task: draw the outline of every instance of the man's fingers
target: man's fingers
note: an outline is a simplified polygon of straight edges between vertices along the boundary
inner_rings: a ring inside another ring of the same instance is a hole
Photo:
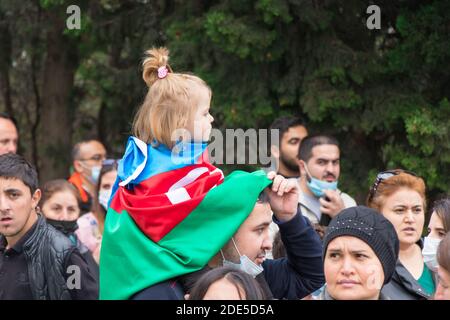
[[[320,208],[321,213],[327,214],[330,215],[331,211],[331,209],[323,207],[322,205]]]
[[[332,201],[333,201],[337,200],[339,196],[338,193],[334,190],[324,190],[325,195]]]
[[[273,180],[272,187],[272,191],[277,192],[278,192],[279,187],[282,181],[285,180],[282,176],[278,175],[277,174]]]
[[[294,179],[287,179],[288,183],[285,189],[286,194],[287,193],[292,191],[293,189],[298,188],[298,184],[296,180]]]
[[[326,199],[320,198],[319,197],[319,202],[322,207],[328,208],[330,204],[330,202],[325,200]]]
[[[276,172],[274,171],[269,171],[267,175],[268,179],[273,180],[276,175]]]
[[[277,192],[278,196],[282,196],[286,191],[285,191],[288,185],[288,182],[290,182],[286,179],[281,182]]]

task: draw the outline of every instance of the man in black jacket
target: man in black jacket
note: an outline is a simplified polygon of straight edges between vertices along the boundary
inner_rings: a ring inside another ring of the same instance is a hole
[[[236,267],[254,276],[264,289],[267,297],[278,299],[300,299],[320,288],[325,283],[323,271],[321,240],[307,219],[300,212],[298,205],[298,186],[296,180],[284,178],[274,173],[269,173],[268,177],[273,180],[272,186],[264,191],[261,195],[253,210],[232,238],[213,259],[209,262],[207,267],[199,272],[163,282],[145,289],[132,297],[132,299],[182,299],[202,273],[209,271],[208,269],[227,265]],[[281,237],[286,249],[287,257],[274,260],[264,258],[267,250],[271,250],[272,244],[269,235],[269,226],[272,220],[279,225]]]
[[[41,196],[41,192],[38,188],[37,174],[34,168],[21,156],[10,153],[0,156],[0,300],[22,299],[27,300],[35,299],[40,300],[50,299],[54,300],[65,299],[98,299],[98,279],[94,278],[85,261],[78,251],[64,235],[46,223],[44,218],[37,214],[36,208]]]

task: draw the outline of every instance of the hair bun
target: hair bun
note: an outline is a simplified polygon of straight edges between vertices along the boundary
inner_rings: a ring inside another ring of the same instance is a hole
[[[143,79],[149,88],[153,85],[158,78],[158,68],[163,67],[161,66],[166,66],[169,72],[173,72],[171,68],[168,63],[169,57],[169,50],[163,46],[159,48],[151,48],[145,52],[145,58],[143,62]]]

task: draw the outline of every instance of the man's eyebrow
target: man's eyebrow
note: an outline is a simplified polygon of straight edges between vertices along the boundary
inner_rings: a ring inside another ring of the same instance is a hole
[[[23,192],[19,189],[14,188],[11,188],[7,189],[3,192],[7,193],[11,193],[16,192],[20,193]]]
[[[270,222],[264,222],[260,224],[255,227],[255,229],[262,227],[264,227],[270,225]]]
[[[330,159],[322,158],[318,158],[317,161],[326,161],[327,162],[339,160],[341,158]]]

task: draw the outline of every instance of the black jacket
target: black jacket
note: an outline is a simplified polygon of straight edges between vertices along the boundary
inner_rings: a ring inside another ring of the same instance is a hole
[[[98,281],[91,276],[91,272],[88,268],[85,261],[80,254],[77,249],[66,236],[47,223],[40,214],[38,217],[34,230],[29,237],[24,243],[22,248],[25,259],[29,285],[33,299],[38,300],[59,300],[82,299],[98,299]],[[75,264],[79,268],[80,282],[81,289],[76,288],[68,289],[68,278],[76,273],[67,268]]]
[[[264,270],[264,277],[275,299],[301,299],[321,287],[325,282],[323,270],[322,255],[322,244],[319,237],[312,227],[308,219],[301,214],[299,209],[296,216],[287,222],[279,222],[274,216],[273,221],[278,224],[282,240],[286,248],[287,258],[282,258],[274,260],[265,260],[262,265]],[[171,299],[179,299],[184,296],[186,289],[175,279],[171,279],[145,289],[133,296],[132,299],[142,300]]]

